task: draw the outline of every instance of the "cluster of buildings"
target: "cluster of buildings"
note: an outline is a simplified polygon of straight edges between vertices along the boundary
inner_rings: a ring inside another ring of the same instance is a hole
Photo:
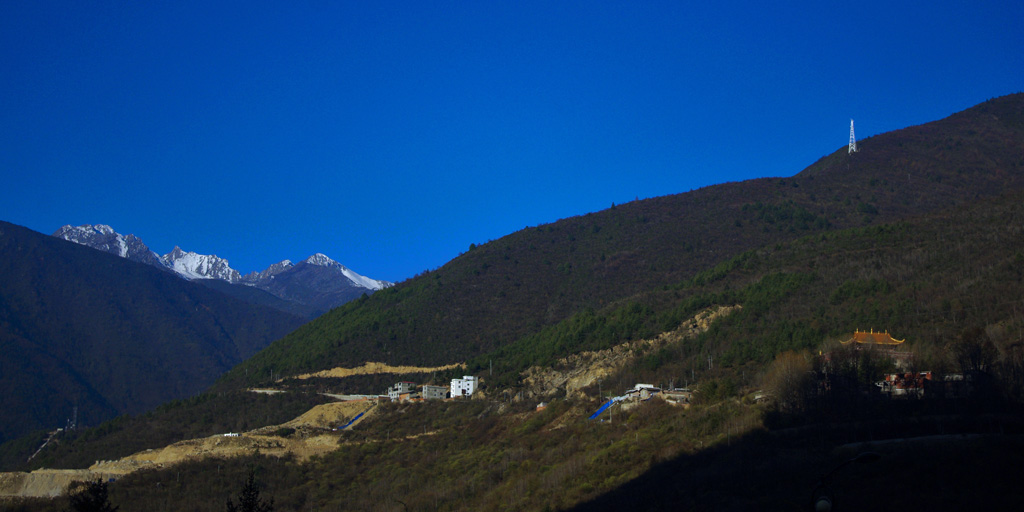
[[[872,350],[890,359],[897,372],[885,374],[883,380],[874,383],[882,396],[897,398],[923,398],[926,392],[932,396],[950,398],[967,396],[971,393],[972,376],[960,374],[933,375],[932,371],[907,371],[913,364],[913,353],[902,349],[905,339],[895,339],[886,331],[862,331],[856,330],[850,339],[841,341],[842,345],[851,347],[855,350]]]
[[[880,381],[875,384],[880,390],[884,394],[896,397],[908,396],[909,397],[923,397],[926,386],[930,385],[933,378],[931,370],[922,372],[914,372],[894,373],[886,374],[884,380]]]
[[[611,398],[588,418],[592,420],[598,418],[604,412],[616,404],[621,404],[622,409],[626,410],[642,402],[655,398],[660,398],[670,404],[688,408],[693,398],[693,392],[687,388],[678,388],[672,387],[663,389],[650,384],[637,383],[622,395]]]
[[[464,376],[460,378],[455,378],[451,380],[450,386],[441,386],[424,384],[417,389],[416,383],[405,381],[399,382],[387,389],[387,396],[393,402],[397,402],[417,400],[440,400],[454,398],[470,397],[478,388],[478,379],[474,376]]]
[[[654,397],[660,398],[674,405],[680,405],[687,408],[693,398],[693,392],[687,388],[660,388],[650,384],[637,383],[634,387],[626,391],[624,395],[618,398],[625,401],[644,401]]]

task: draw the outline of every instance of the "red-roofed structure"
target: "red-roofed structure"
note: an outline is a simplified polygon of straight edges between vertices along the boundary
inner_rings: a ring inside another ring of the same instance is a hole
[[[906,339],[898,340],[893,338],[887,331],[883,332],[874,332],[873,330],[868,332],[859,331],[855,331],[852,338],[841,342],[844,346],[853,343],[857,345],[872,345],[897,346],[903,344]]]

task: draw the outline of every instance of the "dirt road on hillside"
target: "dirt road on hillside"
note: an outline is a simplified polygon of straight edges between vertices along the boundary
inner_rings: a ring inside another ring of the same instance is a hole
[[[437,371],[444,371],[464,366],[459,363],[435,367],[393,366],[378,362],[368,362],[361,366],[353,368],[346,368],[340,367],[307,374],[298,375],[293,378],[304,379],[324,377],[333,378],[342,378],[357,375],[386,374],[403,374],[426,373]]]
[[[360,421],[376,413],[376,403],[372,401],[332,402],[319,405],[287,423],[262,428],[239,434],[222,434],[178,442],[163,448],[145,450],[117,460],[98,461],[87,469],[81,470],[42,469],[31,472],[0,473],[0,500],[5,497],[56,497],[61,495],[72,482],[116,478],[141,469],[169,467],[182,462],[210,457],[227,458],[253,454],[258,450],[261,454],[281,457],[291,455],[302,461],[334,450],[339,446],[340,435],[336,430],[361,414]],[[277,434],[285,429],[292,430],[285,438]]]

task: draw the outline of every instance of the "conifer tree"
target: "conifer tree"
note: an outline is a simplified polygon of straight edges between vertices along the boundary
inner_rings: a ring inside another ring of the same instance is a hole
[[[119,507],[111,505],[108,499],[108,492],[107,483],[97,478],[98,480],[82,484],[77,489],[73,489],[69,492],[70,498],[70,512],[113,512],[117,511]]]
[[[273,498],[268,502],[262,500],[259,495],[260,494],[259,487],[255,479],[255,470],[250,469],[246,483],[238,495],[238,502],[237,506],[229,497],[227,501],[227,512],[273,512]]]

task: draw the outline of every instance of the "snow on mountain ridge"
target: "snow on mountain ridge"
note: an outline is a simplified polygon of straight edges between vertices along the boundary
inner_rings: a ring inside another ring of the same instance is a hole
[[[322,253],[317,253],[304,260],[304,263],[314,265],[327,267],[336,266],[340,266],[344,268],[344,266]]]
[[[242,282],[251,285],[255,285],[262,281],[269,279],[272,279],[278,274],[285,271],[294,266],[294,265],[291,261],[286,259],[278,263],[273,264],[263,271],[259,272],[254,271],[242,277]]]
[[[394,285],[385,281],[375,280],[361,275],[357,273],[322,253],[316,253],[302,262],[307,264],[325,267],[331,267],[339,269],[345,277],[358,286],[376,291]]]
[[[219,279],[235,284],[241,280],[241,274],[236,270],[231,268],[228,261],[215,255],[201,255],[194,252],[186,252],[176,246],[172,252],[165,255],[161,258],[164,264],[179,274],[189,279]]]
[[[107,235],[116,234],[117,238],[122,236],[115,233],[113,229],[107,225],[97,224],[99,225],[85,225],[77,226],[65,225],[52,235],[66,240],[81,243],[80,240],[87,240],[102,235]]]
[[[118,233],[109,225],[98,224],[77,226],[66,225],[57,230],[52,236],[90,247],[134,261],[154,265],[159,265],[159,255],[152,251],[135,235],[122,235]]]
[[[393,283],[379,280],[375,280],[361,275],[343,266],[342,267],[342,272],[348,279],[361,286],[375,291],[392,286],[393,286]]]
[[[243,276],[229,265],[229,261],[214,255],[204,255],[193,252],[187,252],[176,246],[170,253],[161,256],[149,249],[134,235],[123,236],[108,225],[98,224],[74,227],[67,225],[55,232],[53,236],[84,245],[134,261],[148,264],[170,271],[187,280],[210,279],[221,280],[234,284],[242,284],[262,289],[282,298],[308,304],[312,301],[323,301],[324,296],[346,296],[345,289],[376,291],[394,285],[389,282],[376,280],[360,275],[322,253],[316,253],[298,264],[286,259],[274,264],[260,272],[252,272]],[[341,304],[329,301],[317,303],[317,307],[326,310]],[[296,281],[291,270],[310,269],[315,266],[316,272],[300,272]]]

